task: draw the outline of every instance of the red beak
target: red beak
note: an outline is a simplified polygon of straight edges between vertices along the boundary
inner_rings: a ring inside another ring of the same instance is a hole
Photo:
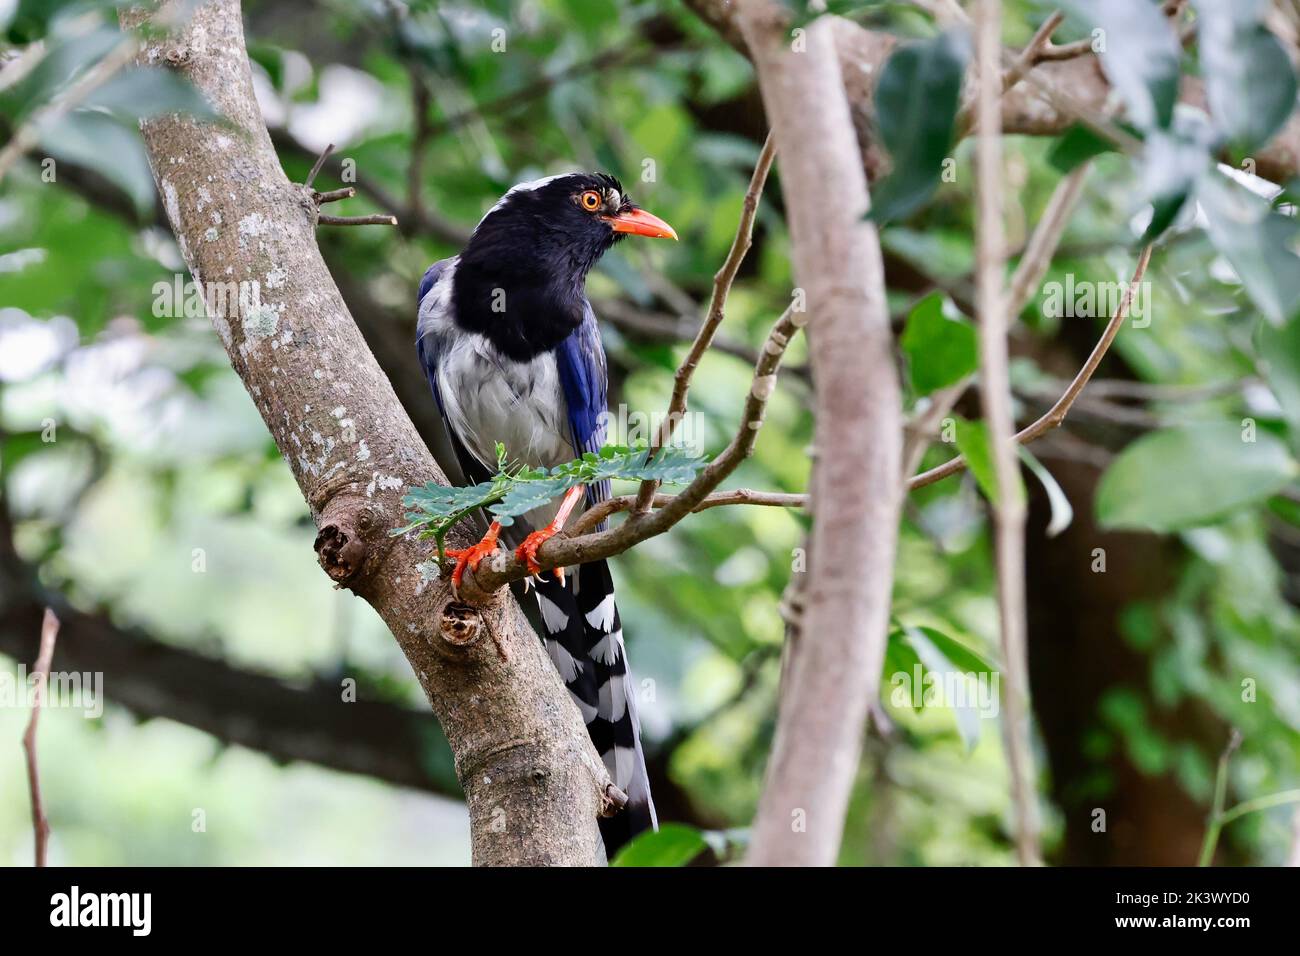
[[[642,209],[634,209],[617,216],[601,217],[610,224],[615,232],[658,238],[678,239],[675,230],[665,221]]]

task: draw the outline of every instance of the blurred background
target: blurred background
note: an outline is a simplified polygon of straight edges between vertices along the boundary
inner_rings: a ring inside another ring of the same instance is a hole
[[[0,672],[32,665],[45,604],[65,618],[53,669],[103,672],[103,716],[54,707],[41,718],[40,751],[53,864],[468,864],[469,830],[447,747],[396,644],[373,612],[319,572],[307,508],[204,315],[156,315],[157,284],[188,280],[131,121],[39,147],[7,173],[0,198]],[[319,230],[320,246],[353,314],[418,428],[431,437],[439,420],[414,352],[415,288],[428,263],[455,253],[478,218],[512,183],[578,167],[613,172],[638,202],[675,225],[682,242],[618,246],[588,282],[611,360],[611,407],[659,414],[729,244],[766,127],[750,64],[679,3],[591,0],[468,3],[248,1],[245,27],[264,115],[289,178],[300,182],[326,143],[338,145],[316,188],[358,187],[336,214],[395,213],[400,226]],[[1032,478],[1029,540],[1031,673],[1048,861],[1063,864],[1191,864],[1200,848],[1220,754],[1234,726],[1245,740],[1228,767],[1229,791],[1241,800],[1300,786],[1300,493],[1294,480],[1233,501],[1214,521],[1153,532],[1102,529],[1093,500],[1105,470],[1130,443],[1172,425],[1254,422],[1274,441],[1296,447],[1289,404],[1300,392],[1300,344],[1294,335],[1264,366],[1255,343],[1259,318],[1231,268],[1189,220],[1158,248],[1148,275],[1151,323],[1126,329],[1065,427],[1033,447],[1074,509],[1069,528],[1049,538],[1050,500]],[[807,526],[797,511],[718,507],[613,561],[631,659],[653,692],[640,708],[660,817],[743,842],[770,747],[783,631],[781,600]],[[890,700],[888,674],[917,661],[916,647],[895,639],[867,744],[840,860],[846,864],[1010,864],[1006,771],[997,722]],[[996,661],[996,611],[984,501],[969,474],[912,494],[901,535],[894,613],[901,626],[933,628],[984,660]],[[754,353],[792,286],[777,168],[719,339],[690,393],[705,449],[717,452],[737,421]],[[900,332],[916,303],[937,291],[958,310],[970,308],[973,264],[970,141],[956,147],[955,175],[923,210],[883,231],[890,305]],[[1125,157],[1099,156],[1047,281],[1127,282],[1141,229],[1142,187]],[[1094,345],[1100,320],[1052,316],[1040,289],[1014,335],[1015,386],[1022,421],[1045,411]],[[103,53],[114,22],[99,3],[7,3],[0,10],[12,50],[39,38],[47,44],[46,96]],[[757,448],[731,485],[803,492],[808,472],[810,379],[796,343]],[[28,865],[33,843],[20,741],[28,709],[0,705],[0,863]],[[1050,139],[1009,138],[1009,243],[1019,250],[1058,180]],[[1296,841],[1290,806],[1239,819],[1224,832],[1220,863],[1282,863]],[[863,4],[855,19],[908,36],[933,36],[934,22],[912,4]],[[1216,487],[1210,453],[1145,474],[1148,490]],[[1023,46],[1047,11],[1035,3],[1007,2],[1005,42]],[[27,111],[18,87],[2,91],[7,128]],[[1070,20],[1057,42],[1087,34]],[[927,465],[953,455],[938,442]],[[957,410],[978,418],[973,394]]]

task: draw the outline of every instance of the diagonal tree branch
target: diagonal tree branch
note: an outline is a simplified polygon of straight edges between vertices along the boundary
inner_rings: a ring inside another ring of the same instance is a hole
[[[1150,260],[1151,246],[1147,246],[1141,252],[1126,291],[1098,341],[1085,363],[1062,395],[1044,415],[1015,434],[1013,440],[1020,444],[1028,444],[1062,424],[1071,408],[1086,386],[1110,347],[1127,317],[1134,295],[1144,276]],[[929,485],[964,470],[968,467],[965,457],[959,455],[941,465],[910,478],[907,483],[908,491]]]
[[[744,198],[736,234],[727,256],[714,278],[712,296],[707,313],[686,356],[675,373],[674,384],[667,413],[650,445],[650,454],[654,455],[670,441],[679,421],[686,413],[689,388],[695,372],[724,318],[728,295],[744,258],[751,246],[753,229],[759,201],[775,155],[775,143],[770,133],[761,151]],[[633,514],[643,514],[650,508],[658,483],[651,479],[640,483]]]
[[[479,864],[589,864],[600,858],[596,816],[610,807],[610,781],[558,676],[510,594],[500,593],[476,611],[452,607],[446,587],[426,585],[416,566],[426,557],[414,541],[390,538],[388,530],[400,524],[402,489],[431,480],[444,481],[354,324],[322,260],[314,238],[317,210],[309,189],[289,183],[278,163],[255,99],[236,0],[211,0],[197,7],[189,24],[175,35],[148,43],[142,57],[176,64],[224,117],[226,126],[201,123],[175,114],[143,123],[144,140],[168,216],[192,275],[208,291],[226,284],[226,308],[210,308],[212,320],[238,373],[282,452],[317,522],[317,556],[332,579],[366,599],[384,619],[410,662],[452,745],[470,813],[474,861]],[[467,612],[473,616],[472,641],[461,626]],[[498,660],[494,644],[509,649],[509,663]],[[123,17],[134,25],[146,15],[135,9]]]

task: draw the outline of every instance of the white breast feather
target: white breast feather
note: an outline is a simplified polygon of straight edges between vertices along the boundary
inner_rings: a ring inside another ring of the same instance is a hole
[[[503,442],[511,462],[549,468],[573,459],[566,404],[553,352],[547,352],[527,362],[517,362],[501,354],[485,337],[459,329],[449,317],[455,263],[453,259],[420,305],[418,335],[431,336],[436,340],[438,390],[448,422],[465,448],[490,471],[496,472],[496,442]],[[533,526],[550,520],[545,512],[554,513],[555,503],[528,517]]]

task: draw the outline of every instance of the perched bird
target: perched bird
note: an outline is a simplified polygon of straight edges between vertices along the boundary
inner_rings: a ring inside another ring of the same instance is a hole
[[[496,469],[496,442],[503,443],[512,461],[552,468],[601,447],[605,439],[607,368],[596,319],[584,289],[588,272],[614,243],[627,235],[678,238],[669,224],[634,205],[615,178],[602,174],[564,174],[521,184],[511,188],[478,224],[461,254],[431,265],[419,286],[418,352],[467,482],[486,481]],[[585,720],[590,736],[617,786],[629,795],[625,810],[599,822],[608,857],[639,832],[657,826],[641,745],[635,701],[609,567],[603,559],[535,578],[545,647]],[[505,539],[535,573],[537,547],[560,530],[573,511],[609,498],[607,482],[573,490],[504,530],[494,521],[481,543],[447,555],[455,558],[454,585]]]

